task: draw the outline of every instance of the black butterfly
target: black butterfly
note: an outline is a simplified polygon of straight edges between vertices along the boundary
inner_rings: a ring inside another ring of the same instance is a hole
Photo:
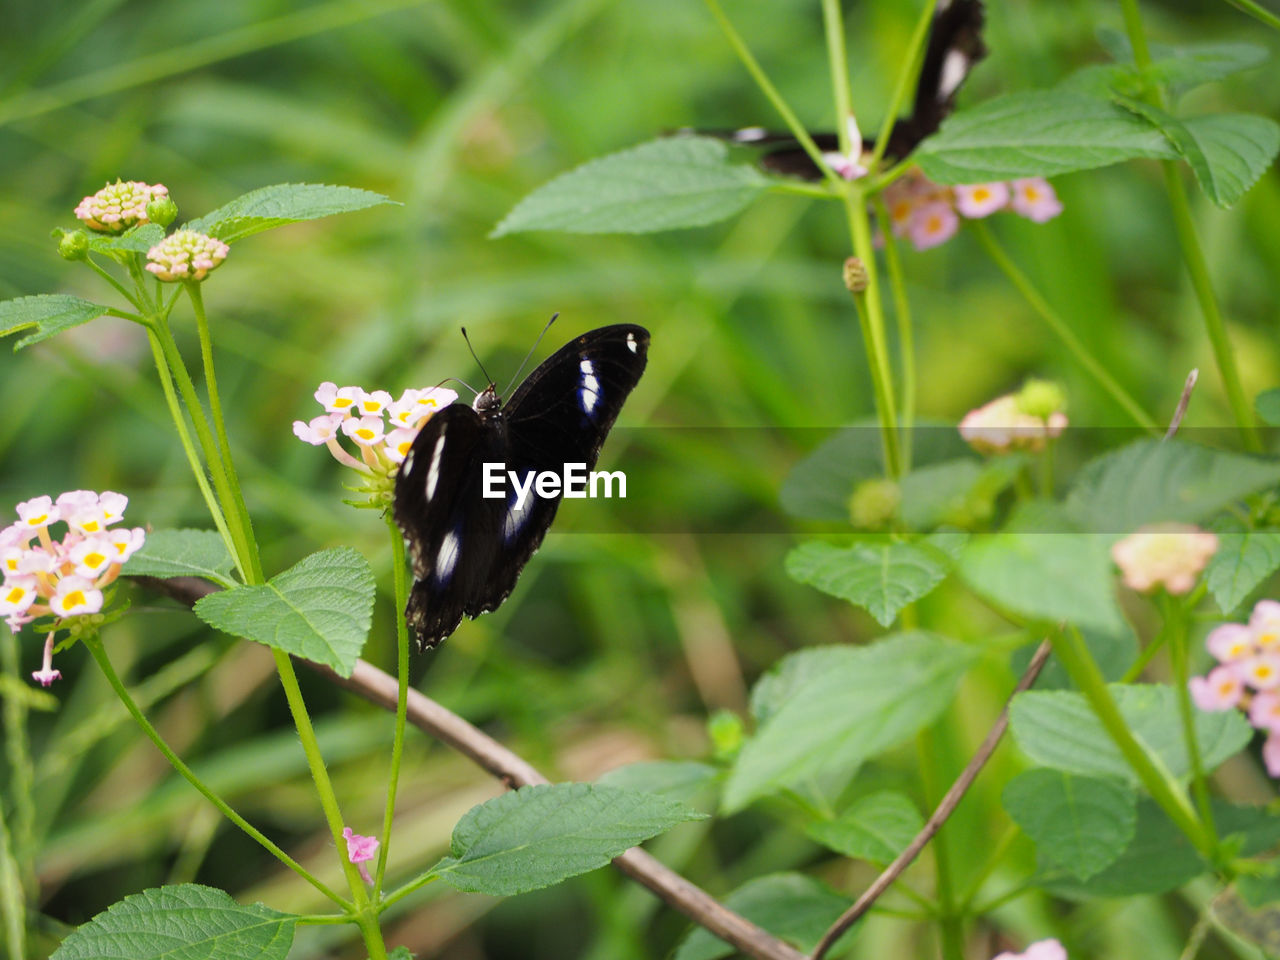
[[[886,157],[903,160],[927,137],[934,133],[953,108],[956,95],[972,67],[988,53],[980,36],[985,18],[982,0],[951,0],[951,3],[940,2],[932,24],[917,86],[912,113],[894,123],[886,149]],[[770,132],[760,127],[748,127],[733,131],[713,131],[708,134],[748,145],[769,147],[761,158],[762,165],[774,172],[816,180],[821,178],[821,171],[790,134]],[[817,133],[812,136],[816,146],[825,153],[839,151],[839,139],[835,133]],[[874,141],[865,140],[862,148],[869,153],[874,147]]]
[[[566,464],[584,464],[587,472],[593,468],[607,434],[646,366],[649,332],[638,325],[621,324],[599,328],[573,339],[536,368],[503,405],[493,382],[477,395],[473,408],[454,403],[432,416],[417,435],[396,479],[393,512],[411,548],[415,580],[405,613],[422,650],[436,645],[456,629],[464,614],[471,618],[495,609],[508,597],[525,563],[539,546],[556,513],[562,495],[538,497],[530,477],[546,470],[562,474]],[[507,478],[505,498],[484,498],[485,463],[501,463],[527,489],[527,499],[519,506],[514,484]]]

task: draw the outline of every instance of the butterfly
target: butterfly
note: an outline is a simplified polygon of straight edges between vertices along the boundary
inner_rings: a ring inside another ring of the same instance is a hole
[[[987,53],[981,34],[984,21],[984,9],[981,0],[953,0],[939,3],[931,26],[911,114],[896,121],[891,131],[885,153],[888,158],[904,159],[927,137],[934,133],[954,107],[955,97],[971,70]],[[732,131],[711,131],[702,133],[743,144],[768,148],[759,161],[765,168],[781,174],[816,180],[821,178],[821,171],[790,134],[771,132],[761,127],[747,127]],[[817,133],[812,136],[816,146],[825,153],[835,154],[840,148],[836,133]],[[874,141],[865,140],[862,151],[869,154],[874,148]]]
[[[524,566],[541,543],[557,511],[563,491],[542,497],[532,479],[543,471],[564,474],[567,463],[593,469],[602,446],[625,401],[645,370],[650,333],[638,325],[622,324],[599,328],[572,339],[532,371],[504,405],[493,382],[477,395],[472,407],[453,403],[432,416],[417,435],[396,477],[392,512],[409,545],[415,579],[405,612],[421,651],[436,646],[457,627],[463,618],[495,610],[509,596]],[[505,492],[487,482],[493,475],[506,477]]]

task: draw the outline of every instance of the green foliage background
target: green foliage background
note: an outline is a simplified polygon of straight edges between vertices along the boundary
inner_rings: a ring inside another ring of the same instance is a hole
[[[166,183],[187,219],[260,185],[288,181],[351,184],[387,194],[404,205],[291,227],[244,242],[205,286],[231,433],[269,570],[280,571],[319,546],[353,545],[369,558],[384,589],[390,583],[385,535],[376,517],[343,507],[337,465],[291,436],[290,421],[314,414],[311,392],[324,379],[392,390],[476,373],[455,328],[465,322],[495,377],[512,370],[549,314],[562,312],[560,338],[606,322],[642,322],[654,333],[649,370],[623,414],[623,425],[830,427],[868,416],[871,402],[856,322],[839,274],[848,241],[836,210],[772,195],[726,226],[643,237],[486,236],[528,190],[578,163],[677,127],[775,122],[700,4],[689,2],[438,0],[154,4],[116,0],[12,0],[0,10],[0,299],[45,291],[101,296],[95,278],[60,261],[47,230],[70,225],[76,201],[116,177]],[[879,636],[872,618],[783,575],[789,535],[575,535],[569,510],[508,603],[415,663],[418,685],[560,778],[589,780],[626,760],[706,756],[705,718],[715,709],[743,709],[746,685],[787,650]],[[35,715],[39,868],[50,942],[117,899],[146,887],[195,879],[290,912],[319,909],[311,892],[224,823],[140,740],[81,649],[61,658],[60,711]],[[995,228],[1071,325],[1146,408],[1170,413],[1188,368],[1204,369],[1187,426],[1220,427],[1230,422],[1180,262],[1155,165],[1132,164],[1057,180],[1067,212],[1047,227],[1003,217]],[[0,505],[83,486],[130,495],[129,521],[163,527],[208,524],[165,415],[142,333],[107,317],[19,356],[0,350]],[[105,640],[169,737],[229,800],[331,883],[336,867],[266,650],[211,636],[193,619],[142,593]],[[920,352],[920,414],[949,422],[1034,372],[1066,383],[1075,425],[1128,426],[1123,414],[1094,389],[965,235],[938,251],[905,255]],[[436,889],[388,925],[388,938],[428,957],[662,957],[686,930],[683,920],[605,870],[552,890],[504,901]],[[1272,170],[1230,214],[1197,197],[1195,209],[1250,396],[1280,380],[1275,304],[1280,301],[1280,180]],[[1037,895],[1009,903],[970,941],[975,957],[1058,934],[1088,957],[1176,958],[1205,892],[1194,884],[1176,894],[1057,908]],[[1095,30],[1119,25],[1110,2],[991,3],[986,37],[992,52],[965,87],[963,102],[1050,83],[1102,55]],[[655,843],[658,856],[717,895],[776,870],[804,869],[851,893],[871,879],[868,868],[829,860],[799,829],[751,810],[714,824],[686,824]],[[820,434],[761,431],[753,449],[729,459],[708,438],[679,441],[678,455],[724,477],[712,487],[655,474],[672,516],[733,531],[778,515],[777,491],[789,465]],[[499,788],[450,752],[414,734],[407,750],[392,873],[425,867],[446,851],[453,822]],[[815,128],[832,124],[817,4],[735,4],[729,11],[784,94]],[[304,676],[337,785],[356,830],[379,822],[391,718]],[[847,9],[856,106],[871,130],[916,16],[915,4],[868,0]],[[949,781],[986,731],[1011,678],[995,659],[970,674],[934,733],[936,778]],[[962,878],[1007,824],[996,788],[1025,762],[1007,745],[943,835]],[[1276,37],[1221,2],[1145,4],[1153,37],[1166,42],[1250,39],[1277,48]],[[1280,113],[1274,64],[1194,92],[1185,108]],[[863,924],[852,957],[927,956],[934,948],[919,925],[881,914]],[[952,583],[924,600],[929,623],[969,640],[1006,629]],[[867,788],[913,784],[917,757],[908,749],[864,770]],[[295,958],[361,956],[323,927],[300,930]],[[393,662],[393,611],[382,601],[365,657]],[[1004,866],[1010,884],[1033,868],[1034,850],[1019,839]],[[1270,787],[1244,769],[1238,799],[1269,799]],[[1248,956],[1214,940],[1202,956]],[[38,665],[38,646],[25,636],[24,670]]]

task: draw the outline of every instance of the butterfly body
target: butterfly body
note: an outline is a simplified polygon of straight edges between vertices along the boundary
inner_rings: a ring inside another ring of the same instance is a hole
[[[496,609],[510,594],[525,563],[538,548],[558,509],[562,493],[544,496],[531,478],[543,473],[564,473],[567,464],[591,470],[627,396],[640,378],[646,364],[649,335],[643,327],[624,324],[598,328],[572,340],[535,369],[504,404],[492,383],[478,395],[472,407],[450,404],[428,420],[415,439],[396,480],[393,513],[410,546],[415,580],[405,613],[422,649],[435,646],[457,627],[461,619]],[[496,497],[490,479],[497,475],[507,481]]]

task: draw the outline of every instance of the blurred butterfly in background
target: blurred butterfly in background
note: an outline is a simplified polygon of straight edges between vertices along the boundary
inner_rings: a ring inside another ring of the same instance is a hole
[[[472,407],[453,403],[432,416],[417,435],[397,475],[392,512],[410,547],[415,579],[405,612],[421,651],[435,646],[456,629],[462,619],[495,610],[509,596],[524,565],[539,546],[556,513],[563,492],[542,498],[530,484],[532,477],[546,470],[563,475],[565,464],[584,464],[588,472],[594,467],[605,438],[646,366],[649,334],[642,326],[623,324],[597,328],[570,341],[537,367],[503,404],[493,381],[477,395]],[[484,497],[485,463],[499,463],[523,484],[527,495],[521,503],[513,482],[506,483],[506,497]]]
[[[942,121],[953,110],[956,95],[972,68],[988,53],[981,37],[984,20],[984,9],[981,0],[940,0],[931,26],[911,114],[895,122],[887,144],[886,157],[899,160],[904,159],[927,137],[937,131]],[[821,179],[821,171],[791,134],[768,131],[762,127],[747,127],[732,131],[684,131],[766,148],[760,162],[766,168],[777,173],[814,180]],[[830,132],[813,134],[815,145],[837,164],[842,160],[838,135]],[[870,153],[874,148],[874,140],[863,140],[863,153]]]

